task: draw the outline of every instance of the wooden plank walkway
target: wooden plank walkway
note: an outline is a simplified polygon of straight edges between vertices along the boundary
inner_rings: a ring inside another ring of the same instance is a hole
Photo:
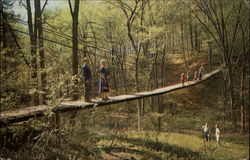
[[[221,72],[222,68],[219,68],[207,74],[205,74],[203,79],[198,81],[192,81],[189,83],[186,82],[183,87],[180,83],[162,88],[156,89],[151,91],[143,92],[136,93],[127,95],[121,95],[112,97],[111,96],[109,101],[105,102],[100,102],[96,100],[95,99],[93,103],[87,103],[81,100],[77,101],[71,101],[63,103],[62,103],[58,106],[52,108],[44,105],[30,107],[13,110],[1,112],[0,117],[0,126],[12,123],[24,121],[29,119],[33,117],[37,117],[42,116],[49,112],[65,112],[77,110],[88,109],[95,107],[97,107],[119,103],[126,101],[129,101],[142,98],[158,95],[171,92],[177,90],[193,86],[198,84]]]

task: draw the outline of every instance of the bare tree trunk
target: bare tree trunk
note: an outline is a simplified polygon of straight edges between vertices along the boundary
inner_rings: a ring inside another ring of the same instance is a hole
[[[130,39],[130,40],[132,43],[133,48],[136,53],[135,64],[135,79],[136,91],[139,92],[139,74],[138,76],[139,70],[139,56],[140,50],[136,44],[135,45],[135,41],[131,33],[131,24],[127,23],[128,32],[128,36]],[[141,101],[139,100],[137,100],[138,114],[138,131],[140,130],[141,120]]]
[[[223,104],[221,104],[223,108],[222,111],[223,109],[222,115],[223,113],[223,121],[224,125],[226,122],[227,108],[226,110],[227,102],[227,88],[226,81],[227,81],[224,74],[222,74],[222,96],[223,98],[221,102]]]
[[[164,70],[165,72],[164,68],[165,64],[166,48],[166,44],[164,43],[162,55],[161,70],[161,87],[164,87]],[[160,100],[159,106],[160,104],[159,108],[159,112],[162,113],[163,101],[163,95],[159,95],[159,102]],[[160,129],[161,123],[161,119],[159,119],[159,126],[158,131],[161,131],[161,127]]]
[[[190,37],[191,51],[195,50],[194,49],[193,35],[193,31],[192,22],[192,17],[190,12],[190,16],[189,27]]]
[[[46,103],[46,79],[45,62],[44,48],[43,41],[43,33],[42,24],[41,9],[40,0],[36,0],[34,1],[35,7],[35,11],[37,16],[35,20],[37,25],[38,35],[37,39],[38,37],[39,52],[40,60],[41,78],[41,89],[43,92],[41,100],[41,103],[44,104]]]
[[[139,7],[140,1],[135,0],[134,2],[134,6],[131,9],[131,10],[127,8],[128,4],[127,4],[122,1],[118,1],[119,8],[122,10],[127,19],[126,25],[127,29],[127,34],[132,45],[136,55],[135,62],[135,67],[136,71],[135,72],[135,76],[136,90],[138,93],[139,89],[139,76],[138,74],[139,70],[139,66],[138,61],[139,63],[139,57],[141,46],[141,44],[138,45],[132,34],[132,29],[133,23],[136,18],[136,14],[137,16],[140,10],[144,11],[143,10],[143,9],[146,3],[143,1],[141,1],[141,7]],[[141,112],[141,104],[140,100],[137,101],[138,113],[138,130],[140,130]],[[141,21],[143,18],[144,17],[141,17]]]
[[[211,70],[212,66],[212,50],[211,46],[209,46],[208,51],[208,57],[209,67]]]
[[[121,70],[124,84],[125,92],[126,95],[128,93],[127,84],[126,71],[125,70],[124,63],[122,63],[121,66]]]
[[[244,58],[242,66],[241,81],[241,85],[240,98],[240,102],[241,110],[240,108],[241,116],[241,129],[240,133],[243,134],[246,132],[245,127],[245,104],[244,99],[245,83],[245,74],[246,70],[245,72],[246,62],[246,56],[244,56]]]
[[[128,93],[127,86],[126,71],[126,64],[125,66],[126,62],[126,46],[122,44],[120,46],[120,55],[122,55],[120,58],[119,54],[117,58],[120,59],[120,64],[119,62],[121,70],[121,75],[124,86],[125,92],[126,95]]]
[[[118,91],[117,83],[116,74],[116,70],[114,58],[115,58],[114,56],[115,52],[114,54],[114,48],[112,45],[111,50],[111,54],[112,58],[111,62],[113,67],[113,72],[112,70],[113,74],[112,77],[113,75],[113,82],[116,93],[117,95]],[[112,42],[112,39],[111,40]]]
[[[0,42],[0,53],[2,50],[2,48],[6,48],[6,43],[5,38],[6,40],[5,36],[6,37],[5,33],[6,33],[5,29],[4,16],[3,7],[3,3],[1,0],[0,5],[0,31],[1,35]]]
[[[194,46],[196,47],[194,47],[197,53],[199,50],[198,46],[199,48],[198,43],[198,30],[197,23],[195,23],[194,26],[194,30],[195,38],[194,36],[195,40],[194,43],[195,41],[194,45],[195,44]]]
[[[31,61],[31,77],[34,84],[33,84],[36,90],[38,90],[38,85],[37,68],[37,63],[36,46],[37,44],[36,39],[37,31],[36,20],[35,22],[34,29],[33,31],[32,14],[30,0],[26,0],[27,6],[27,7],[28,25],[30,41]],[[37,93],[38,92],[34,92],[34,94],[32,96],[33,105],[38,105],[39,103],[39,97]],[[35,12],[35,19],[36,17],[37,16]]]
[[[139,70],[139,66],[138,62],[139,60],[139,56],[137,56],[135,60],[135,69],[136,69],[135,73],[135,77],[136,91],[139,92],[139,74],[138,76]],[[137,100],[138,114],[138,132],[141,128],[141,100],[139,99]]]
[[[73,46],[72,51],[72,76],[76,76],[78,73],[78,62],[79,64],[78,55],[78,22],[79,6],[80,0],[75,0],[74,5],[74,10],[71,5],[71,1],[69,0],[68,1],[70,9],[70,11],[72,18],[72,42]],[[73,100],[77,100],[78,98],[78,89],[77,84],[78,86],[78,81],[76,77],[74,77],[73,80],[73,94],[72,96]],[[73,127],[75,125],[76,113],[77,115],[76,111],[71,112],[70,123]]]
[[[186,58],[184,46],[184,32],[183,25],[181,22],[181,38],[182,48],[182,52],[185,63],[187,70],[189,68],[188,65]]]
[[[247,40],[248,44],[247,42],[248,45],[250,42],[250,0],[248,0],[248,42]],[[249,58],[250,54],[250,51],[249,47],[247,53],[248,59],[247,57],[248,61],[248,68],[250,64],[250,56]],[[250,94],[250,89],[248,89],[248,97]],[[248,122],[250,122],[250,116],[248,116]],[[247,71],[249,71],[248,76],[250,76],[250,69]],[[249,88],[249,85],[248,86]],[[249,113],[249,110],[248,111]]]
[[[241,123],[241,129],[240,133],[243,134],[247,133],[246,132],[245,121],[245,100],[244,102],[245,96],[244,97],[245,92],[245,84],[246,70],[247,56],[247,50],[248,52],[249,54],[249,48],[247,49],[247,47],[249,43],[249,36],[248,39],[245,35],[245,32],[242,26],[240,26],[242,39],[243,49],[242,64],[241,81],[240,98],[240,107]],[[249,17],[250,15],[250,7],[249,9]],[[249,26],[250,24],[250,16],[249,18]],[[249,2],[249,8],[250,6],[250,0]]]
[[[78,55],[78,24],[79,6],[80,0],[75,0],[74,5],[74,9],[72,8],[70,0],[68,0],[70,8],[70,10],[72,18],[72,42],[73,46],[72,51],[72,76],[76,76],[78,72],[78,62],[79,64]],[[78,81],[75,77],[74,80],[74,85],[73,100],[77,100],[78,98],[78,88],[77,90]]]
[[[233,79],[232,70],[231,66],[229,66],[227,67],[228,75],[228,80],[229,96],[229,102],[231,110],[231,117],[233,129],[235,131],[237,126],[236,126],[237,124],[235,111],[235,107],[234,104],[235,106],[234,93],[234,89],[233,91],[234,86]]]
[[[184,55],[184,49],[185,51],[184,46],[184,34],[183,23],[181,23],[181,42],[182,48],[182,52]]]
[[[94,73],[93,71],[93,77],[96,77],[96,71],[95,73],[97,66],[97,41],[96,34],[93,27],[92,22],[90,25],[92,32],[92,33],[94,37],[94,45],[95,43],[94,56],[93,69]],[[93,83],[93,90],[96,90],[96,83]],[[92,96],[91,94],[91,97],[95,97],[95,92],[91,92]]]
[[[26,0],[27,6],[26,4],[27,8],[28,24],[29,33],[31,50],[32,60],[31,66],[32,68],[35,72],[32,72],[32,78],[35,78],[37,76],[37,72],[35,71],[37,71],[36,64],[36,59],[34,59],[34,55],[36,54],[36,42],[34,36],[33,28],[32,19],[32,14],[31,9],[30,0]]]
[[[203,42],[202,39],[202,31],[201,29],[199,33],[198,46],[198,52],[200,52],[200,50],[202,47]]]
[[[175,36],[176,35],[172,34],[172,51],[174,55],[175,53]]]

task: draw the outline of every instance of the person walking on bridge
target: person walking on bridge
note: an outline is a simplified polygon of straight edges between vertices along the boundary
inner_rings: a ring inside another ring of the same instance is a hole
[[[199,80],[201,80],[203,78],[204,74],[204,65],[201,65],[199,69]]]
[[[99,88],[99,92],[101,95],[101,97],[103,101],[107,101],[109,100],[108,96],[109,90],[108,75],[106,68],[106,64],[107,65],[105,60],[103,58],[100,62],[101,65],[100,70]]]
[[[196,70],[194,73],[194,81],[197,81],[198,79],[198,72]]]
[[[85,102],[90,102],[91,100],[90,95],[91,97],[91,85],[92,73],[90,67],[88,66],[89,64],[89,60],[86,56],[84,59],[84,64],[82,68],[83,74],[84,90],[84,98]]]

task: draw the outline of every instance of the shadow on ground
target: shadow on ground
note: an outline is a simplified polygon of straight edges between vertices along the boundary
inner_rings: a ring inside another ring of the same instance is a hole
[[[117,140],[125,142],[138,146],[144,147],[147,149],[153,150],[155,152],[163,152],[167,153],[167,157],[164,157],[165,160],[165,158],[169,158],[171,159],[175,157],[176,159],[195,160],[199,159],[200,160],[214,160],[214,159],[207,156],[198,152],[193,151],[187,148],[181,147],[176,145],[172,145],[165,143],[154,141],[149,139],[141,138],[134,138],[123,136],[116,136],[116,140]],[[164,159],[162,158],[156,154],[151,153],[151,156],[148,157],[150,157],[152,156],[158,159]],[[113,137],[114,136],[111,136],[107,137],[102,137],[102,138],[111,140]],[[135,152],[139,154],[145,152],[145,151],[138,152],[138,149],[137,152]]]

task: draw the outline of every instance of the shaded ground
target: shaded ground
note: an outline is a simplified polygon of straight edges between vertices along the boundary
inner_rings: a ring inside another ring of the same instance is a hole
[[[232,159],[243,159],[248,157],[248,149],[247,145],[240,145],[230,142],[222,142],[222,146],[219,146],[213,141],[205,143],[203,139],[197,135],[193,135],[176,133],[161,133],[156,137],[148,137],[147,134],[151,132],[139,132],[141,133],[133,132],[126,132],[129,134],[123,134],[117,135],[114,145],[116,147],[105,147],[105,148],[109,155],[104,154],[103,156],[106,157],[113,155],[114,159],[120,159],[121,157],[124,159],[130,159],[133,157],[139,159],[195,159],[193,160],[202,159],[223,159],[227,160]],[[113,138],[111,137],[103,137],[104,141],[100,141],[99,145],[104,146],[110,143]]]

